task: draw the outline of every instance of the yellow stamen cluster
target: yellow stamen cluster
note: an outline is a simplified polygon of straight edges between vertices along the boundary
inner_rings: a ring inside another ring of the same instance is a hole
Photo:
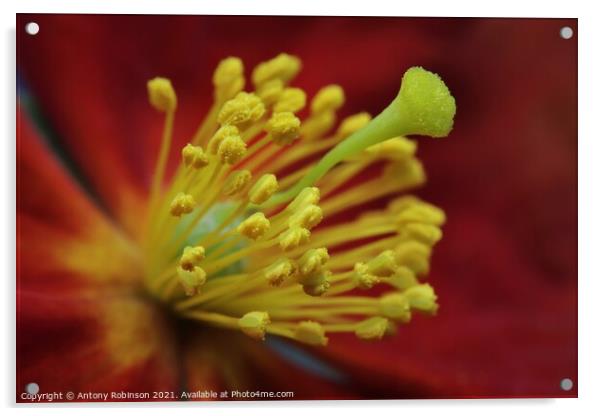
[[[344,90],[335,84],[324,87],[312,98],[306,119],[297,115],[306,105],[306,92],[290,85],[302,66],[298,57],[282,54],[255,67],[250,75],[255,91],[245,91],[244,63],[234,56],[220,62],[213,76],[215,102],[189,143],[181,149],[182,163],[164,190],[163,181],[177,99],[169,80],[157,77],[147,83],[150,104],[167,116],[152,191],[144,249],[147,257],[146,282],[150,292],[184,318],[241,332],[260,342],[271,334],[315,346],[327,346],[330,334],[351,333],[363,340],[377,340],[394,334],[398,325],[410,323],[413,313],[435,314],[439,306],[433,287],[425,282],[434,245],[440,240],[445,214],[440,209],[417,198],[402,194],[425,182],[424,168],[416,157],[417,143],[405,136],[426,133],[439,138],[450,132],[456,104],[439,77],[421,68],[410,68],[393,103],[374,119],[367,113],[358,113],[343,120],[335,130],[336,113],[345,102]],[[388,196],[395,197],[386,208],[357,215],[362,205]],[[361,180],[365,170],[380,169],[380,174]],[[379,286],[387,288],[382,295],[374,296],[369,289]]]

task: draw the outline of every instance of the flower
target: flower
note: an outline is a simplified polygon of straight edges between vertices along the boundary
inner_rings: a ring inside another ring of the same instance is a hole
[[[97,53],[104,48],[92,47],[109,38],[103,28],[110,21],[112,30],[132,21],[123,17],[116,25],[107,17],[35,17],[43,24],[57,24],[69,33],[85,34],[77,67],[60,65],[73,55],[78,35],[69,47],[61,41],[61,30],[52,33],[49,38],[20,39],[19,62],[60,134],[68,154],[76,160],[78,175],[101,207],[100,212],[65,175],[22,117],[19,146],[19,189],[36,190],[28,193],[19,192],[19,251],[28,261],[19,263],[18,384],[41,379],[41,387],[66,388],[81,385],[101,389],[156,390],[176,385],[176,379],[185,379],[187,386],[261,386],[279,390],[276,386],[291,386],[300,397],[425,397],[476,394],[515,394],[525,391],[549,393],[554,387],[540,387],[551,378],[557,389],[558,371],[567,368],[565,334],[534,327],[543,323],[539,317],[548,312],[551,320],[570,305],[570,291],[556,295],[551,287],[535,283],[512,253],[514,240],[496,238],[499,228],[488,223],[486,206],[461,204],[464,198],[456,192],[472,182],[465,179],[489,171],[483,165],[475,169],[475,159],[461,155],[480,154],[473,151],[480,147],[468,126],[483,126],[484,135],[495,137],[501,122],[481,116],[473,101],[472,78],[463,63],[471,60],[470,51],[480,49],[476,41],[470,41],[470,33],[512,33],[507,26],[464,24],[465,32],[454,29],[454,24],[431,23],[449,32],[449,40],[462,39],[475,47],[462,48],[463,55],[441,52],[454,45],[430,37],[420,28],[433,26],[409,20],[403,26],[382,24],[382,30],[366,31],[371,24],[360,23],[347,36],[330,36],[327,43],[343,54],[315,66],[317,49],[307,48],[300,54],[307,63],[299,84],[315,90],[317,79],[357,86],[345,89],[350,101],[374,110],[378,95],[370,91],[390,91],[400,69],[394,65],[374,65],[374,58],[355,64],[370,71],[348,71],[334,64],[336,60],[350,62],[344,46],[350,39],[362,39],[352,43],[365,52],[362,41],[375,53],[387,51],[393,41],[410,62],[434,62],[437,68],[444,68],[462,104],[460,116],[475,118],[460,124],[460,134],[447,144],[442,141],[422,149],[430,157],[429,172],[434,172],[434,187],[427,187],[428,198],[452,207],[451,235],[456,235],[453,244],[444,238],[445,250],[438,250],[432,280],[443,304],[437,318],[405,326],[402,337],[387,337],[383,320],[368,318],[355,333],[329,336],[328,347],[312,348],[311,355],[321,363],[318,369],[304,358],[305,367],[312,371],[299,371],[300,359],[288,360],[301,353],[293,344],[264,344],[236,331],[219,331],[208,328],[193,332],[188,324],[174,324],[162,311],[158,311],[142,299],[128,308],[120,305],[121,297],[113,295],[130,292],[132,286],[127,277],[141,266],[135,256],[122,256],[130,250],[131,236],[140,235],[145,204],[145,184],[150,183],[158,118],[139,103],[133,82],[120,83],[118,78],[104,77],[117,72],[102,69],[120,66],[123,79],[147,79],[175,68],[168,64],[175,56],[199,56],[171,48],[168,53],[154,47],[161,43],[184,46],[189,33],[183,18],[150,18],[173,26],[171,31],[146,31],[147,56],[155,61],[155,69],[150,74],[141,66],[124,63],[128,54],[139,56],[142,51],[114,52],[130,43],[116,42],[108,49],[111,53]],[[180,140],[191,135],[191,122],[198,122],[198,107],[208,106],[200,94],[204,90],[196,80],[211,79],[206,65],[188,65],[195,75],[183,71],[173,84],[177,87],[187,78],[185,91],[178,91],[177,118],[174,127],[176,150],[186,145]],[[488,357],[498,350],[497,361],[507,363],[513,356],[529,361],[530,352],[534,347],[544,370],[537,379],[527,371],[505,373],[513,366],[488,364]],[[514,291],[497,290],[489,279],[476,279],[478,270],[494,273],[501,260],[506,266],[500,270],[517,277],[512,279]],[[498,85],[497,96],[507,98],[515,91],[490,74],[497,74],[489,68],[481,73],[490,77],[477,85],[490,89]],[[272,123],[274,135],[285,146],[296,130],[283,118]],[[317,24],[315,32],[304,26],[308,36],[299,39],[313,46],[324,40],[324,26]],[[111,264],[94,265],[88,260],[99,252],[95,244],[85,244],[106,237],[100,257],[114,259]],[[270,279],[276,282],[294,267],[284,261],[270,268]],[[461,237],[468,234],[482,251],[477,262],[462,261],[474,246]],[[358,283],[369,287],[375,275],[366,272],[366,263],[357,266]],[[222,156],[236,158],[242,150],[236,140],[231,139]],[[190,164],[203,165],[205,153],[192,149],[186,153]],[[259,311],[244,322],[261,331],[265,320]],[[395,298],[385,302],[387,313],[404,316]],[[227,184],[232,192],[249,178],[242,172]],[[63,257],[72,247],[87,248],[66,264]],[[305,266],[319,265],[323,252],[305,253],[310,261]],[[301,334],[315,334],[307,339],[322,339],[314,325],[305,325]],[[267,103],[279,86],[267,85],[261,93]],[[499,299],[499,306],[482,308],[477,299]],[[526,308],[519,299],[537,289],[539,297],[529,297],[532,307]],[[185,259],[183,271],[194,272],[194,253]],[[278,31],[278,26],[260,18],[252,24]],[[31,63],[47,62],[45,56],[49,51],[57,64],[32,67]],[[107,337],[108,328],[122,325],[121,337]],[[553,361],[540,351],[544,345],[558,351]],[[521,126],[511,111],[499,111],[499,121],[509,114],[509,121]],[[165,33],[188,33],[177,41],[163,39]],[[203,273],[184,275],[194,288]],[[441,177],[464,185],[446,190]],[[513,62],[509,49],[495,48],[506,61]],[[501,163],[511,160],[512,151],[496,153]],[[380,145],[367,153],[384,155],[390,147]],[[167,177],[173,172],[174,150],[166,164]],[[452,353],[450,336],[466,354]],[[116,228],[103,212],[107,212],[122,228],[112,236]],[[530,334],[528,342],[515,342],[517,334]],[[114,305],[121,314],[110,314],[102,306]],[[539,189],[533,176],[524,189]],[[483,367],[495,374],[495,383],[483,373]],[[279,39],[272,46],[281,50],[289,50]],[[145,351],[130,347],[144,339]],[[328,116],[316,121],[313,127],[329,122]],[[369,343],[356,338],[380,338],[383,340]],[[512,301],[512,307],[500,300],[503,294]],[[487,342],[479,337],[486,334],[497,342]],[[37,47],[54,38],[50,48]],[[339,28],[355,27],[336,20]],[[57,350],[73,352],[57,358]],[[150,319],[119,319],[146,315]],[[372,204],[375,209],[384,206],[382,200]],[[209,55],[213,62],[223,51]],[[258,373],[271,375],[258,381]],[[505,387],[514,383],[523,390]],[[520,76],[514,78],[516,85],[522,84]],[[173,334],[188,334],[183,340]],[[125,139],[147,137],[147,141]],[[503,187],[506,197],[514,195]],[[504,328],[512,335],[502,337]],[[550,333],[538,342],[536,337]],[[94,374],[83,380],[81,374]],[[92,58],[84,52],[95,51]],[[294,383],[288,375],[294,371]]]
[[[335,217],[349,208],[383,196],[405,191],[425,182],[423,169],[414,155],[416,144],[403,136],[410,134],[446,136],[452,127],[456,103],[440,77],[420,67],[410,68],[403,76],[398,96],[376,119],[358,124],[356,115],[342,121],[336,133],[328,135],[336,119],[335,111],[345,103],[343,89],[333,85],[321,89],[310,102],[310,113],[302,122],[296,114],[302,107],[278,111],[289,99],[289,85],[300,69],[300,58],[282,54],[257,66],[252,73],[255,92],[241,91],[245,83],[242,60],[230,56],[219,63],[213,77],[215,102],[190,142],[181,149],[182,162],[164,188],[166,165],[171,147],[178,98],[170,80],[156,76],[147,83],[149,103],[165,117],[162,142],[154,171],[141,235],[117,245],[110,240],[97,243],[109,243],[134,266],[131,285],[180,319],[208,326],[238,331],[263,342],[268,334],[315,346],[327,346],[330,334],[350,332],[363,339],[378,339],[395,332],[398,323],[408,324],[413,312],[435,313],[438,305],[432,287],[419,281],[426,273],[433,245],[440,239],[445,216],[440,209],[409,195],[393,200],[387,209],[368,213],[355,220],[331,226],[318,227],[325,217]],[[126,300],[115,305],[101,303],[103,319],[109,316],[107,339],[123,337],[122,331],[134,330],[128,321],[150,320],[153,314],[139,313]],[[113,260],[97,254],[83,254],[73,247],[66,255],[67,261],[80,262],[104,275],[104,262]],[[377,178],[353,185],[356,175],[385,163]],[[369,289],[382,283],[391,289],[378,297],[356,294],[355,289]],[[261,99],[265,84],[278,82],[280,92]],[[133,345],[127,355],[143,354],[151,345]],[[317,163],[310,157],[323,150],[329,150]]]

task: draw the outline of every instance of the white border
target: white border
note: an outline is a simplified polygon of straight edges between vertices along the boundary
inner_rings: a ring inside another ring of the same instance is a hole
[[[7,312],[2,320],[1,365],[0,385],[1,405],[10,407],[14,397],[14,314],[12,310],[14,283],[14,212],[15,34],[15,12],[181,14],[363,15],[534,17],[579,17],[578,37],[579,41],[579,234],[579,399],[553,400],[486,400],[375,402],[218,403],[189,406],[144,405],[144,413],[164,416],[167,406],[170,413],[211,411],[218,414],[243,410],[250,415],[282,414],[283,406],[290,415],[313,413],[317,410],[344,412],[351,415],[363,414],[373,406],[380,413],[400,413],[482,415],[505,415],[510,412],[544,412],[548,415],[565,415],[570,411],[588,415],[595,408],[602,409],[599,391],[601,342],[602,337],[598,328],[602,290],[602,269],[599,262],[601,246],[595,238],[601,231],[602,199],[600,195],[602,172],[600,120],[602,112],[602,63],[594,41],[602,38],[600,17],[596,17],[594,2],[550,1],[529,3],[523,0],[507,0],[494,3],[465,0],[444,1],[394,2],[390,0],[371,0],[367,2],[335,1],[217,0],[211,2],[188,0],[88,0],[84,1],[62,0],[19,0],[18,4],[2,4],[0,19],[3,25],[1,91],[6,92],[1,102],[0,121],[5,135],[1,141],[0,170],[4,194],[0,208],[0,228],[2,235],[1,264],[6,267],[2,277],[5,286],[3,310]],[[45,407],[38,409],[48,415],[82,414],[81,406]],[[135,405],[86,408],[85,414],[106,414],[107,410],[120,412],[121,407],[131,413]],[[8,412],[32,414],[35,409],[12,407]]]

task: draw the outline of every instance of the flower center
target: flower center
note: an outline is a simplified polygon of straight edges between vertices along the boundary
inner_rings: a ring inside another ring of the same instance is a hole
[[[181,317],[239,331],[262,341],[268,333],[315,345],[327,345],[329,333],[350,332],[363,339],[378,339],[395,332],[396,325],[408,323],[415,311],[433,315],[438,307],[432,286],[423,281],[428,272],[432,247],[440,238],[445,215],[441,209],[403,193],[426,182],[422,165],[415,155],[417,144],[404,136],[414,134],[445,137],[452,127],[456,104],[440,77],[417,66],[406,71],[398,97],[374,120],[365,112],[345,118],[335,130],[336,112],[344,104],[344,92],[337,84],[324,87],[313,98],[302,122],[298,115],[306,105],[306,92],[289,85],[302,67],[298,58],[282,53],[275,58],[260,64],[252,71],[253,92],[244,92],[245,80],[241,59],[231,57],[220,62],[214,74],[214,103],[189,144],[181,150],[182,162],[167,185],[163,186],[177,103],[176,95],[169,80],[159,77],[148,82],[149,101],[166,116],[162,142],[152,183],[145,240],[145,283],[150,293],[167,304]],[[353,215],[363,204],[388,196],[396,196],[385,209]]]

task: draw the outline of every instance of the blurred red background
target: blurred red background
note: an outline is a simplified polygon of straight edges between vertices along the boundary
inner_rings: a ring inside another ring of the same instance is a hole
[[[441,75],[457,100],[458,111],[454,130],[447,139],[420,139],[419,154],[430,180],[417,194],[445,209],[448,217],[443,239],[435,251],[430,279],[438,292],[441,309],[434,319],[420,319],[401,330],[397,340],[374,344],[354,344],[353,357],[363,353],[368,364],[426,374],[441,387],[441,397],[454,396],[458,385],[467,395],[500,397],[576,396],[577,370],[577,19],[373,18],[192,16],[18,15],[18,31],[30,20],[41,25],[37,37],[18,32],[18,71],[21,83],[36,100],[55,145],[93,195],[113,210],[114,191],[110,179],[100,173],[108,160],[127,180],[146,188],[157,148],[162,119],[148,109],[145,81],[157,75],[171,77],[180,99],[174,138],[182,144],[190,137],[212,100],[211,75],[217,61],[231,54],[242,58],[248,68],[283,51],[300,56],[305,66],[294,84],[305,89],[310,96],[326,83],[343,85],[348,99],[341,116],[364,110],[376,115],[395,96],[404,70],[418,64]],[[346,338],[335,339],[325,355],[336,361],[350,355]],[[576,385],[570,393],[560,390],[560,379],[572,378]],[[567,40],[558,35],[563,26],[572,26],[576,36]]]

